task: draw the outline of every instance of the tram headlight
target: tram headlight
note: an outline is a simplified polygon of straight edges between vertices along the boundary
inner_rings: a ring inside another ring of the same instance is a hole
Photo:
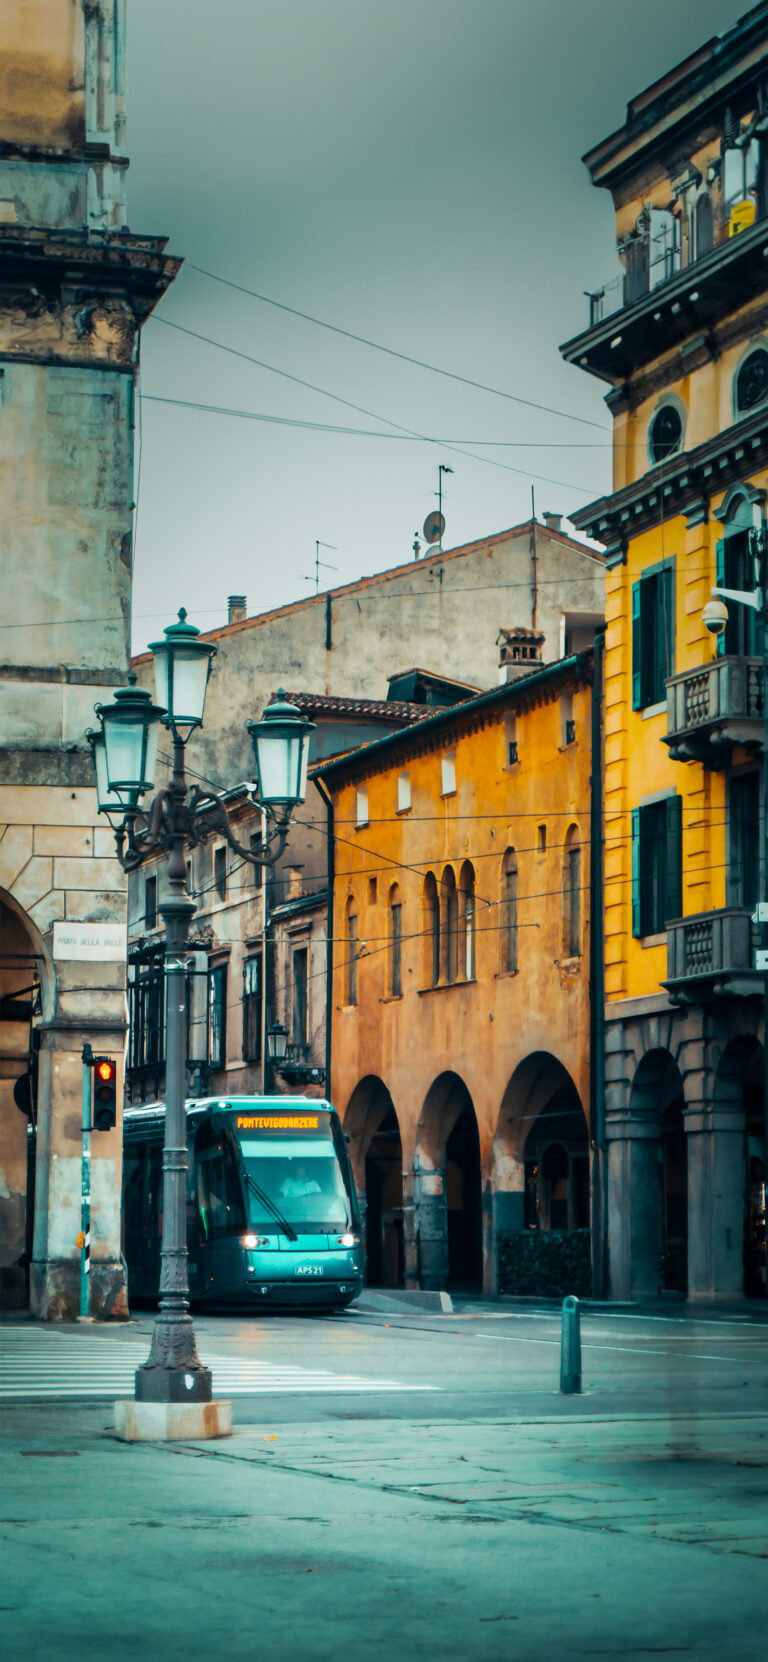
[[[338,1244],[346,1248],[351,1248],[359,1243],[359,1237],[351,1233],[347,1233],[338,1238]]]

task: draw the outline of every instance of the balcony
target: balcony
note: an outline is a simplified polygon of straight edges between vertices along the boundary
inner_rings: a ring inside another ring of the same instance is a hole
[[[747,909],[726,908],[694,915],[669,923],[667,929],[667,978],[664,984],[674,1002],[683,1004],[704,1002],[722,997],[762,996],[766,977],[754,970],[755,952],[751,914]]]
[[[760,747],[763,740],[763,671],[761,658],[729,655],[667,679],[667,733],[664,739],[674,760],[699,762],[708,769],[718,769],[729,765],[733,746]]]

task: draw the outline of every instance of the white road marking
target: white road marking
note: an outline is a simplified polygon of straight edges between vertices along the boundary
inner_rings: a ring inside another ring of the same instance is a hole
[[[147,1360],[149,1337],[141,1342],[110,1337],[41,1332],[32,1328],[0,1328],[0,1400],[74,1397],[105,1398],[120,1394],[134,1396],[134,1371]],[[203,1348],[200,1359],[212,1370],[216,1394],[236,1395],[361,1394],[440,1390],[435,1386],[340,1374],[243,1357],[207,1354]]]

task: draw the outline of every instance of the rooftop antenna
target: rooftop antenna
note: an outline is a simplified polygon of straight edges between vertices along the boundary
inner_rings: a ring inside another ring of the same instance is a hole
[[[336,566],[324,561],[320,560],[319,553],[320,547],[337,551],[336,545],[331,545],[317,539],[315,541],[315,569],[314,578],[310,576],[304,575],[302,580],[315,583],[315,593],[319,595],[319,580],[320,568],[337,571],[338,569]]]
[[[443,522],[441,528],[439,536],[438,545],[442,553],[442,538],[445,528],[445,522],[442,513],[443,479],[443,474],[453,474],[454,470],[449,466],[445,464],[439,464],[438,469],[438,514]]]

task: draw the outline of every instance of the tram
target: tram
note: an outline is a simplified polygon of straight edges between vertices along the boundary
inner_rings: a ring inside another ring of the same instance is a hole
[[[186,1103],[188,1159],[187,1196],[187,1233],[190,1297],[197,1304],[229,1304],[291,1308],[344,1308],[363,1288],[363,1264],[359,1213],[345,1139],[335,1109],[325,1100],[281,1096],[193,1099]],[[157,1299],[159,1288],[162,1223],[162,1159],[166,1105],[160,1103],[123,1110],[125,1251],[131,1299]]]

